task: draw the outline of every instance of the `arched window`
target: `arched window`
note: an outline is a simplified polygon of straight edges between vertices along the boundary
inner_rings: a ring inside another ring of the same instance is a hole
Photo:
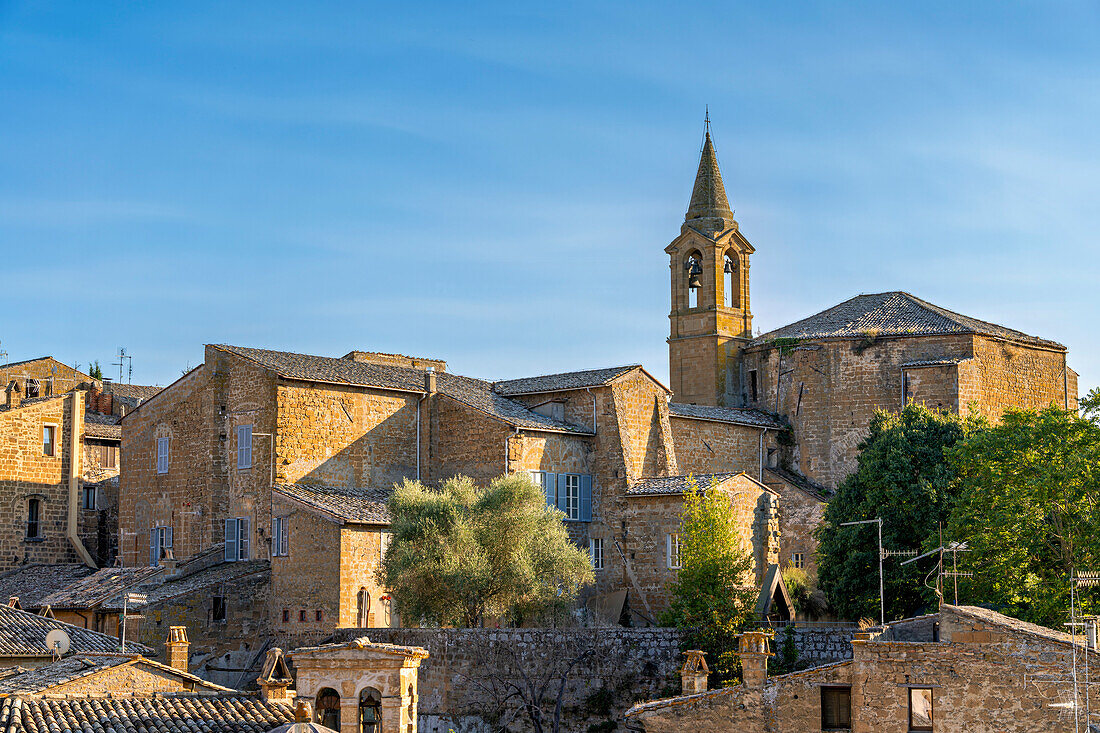
[[[319,723],[328,728],[338,731],[340,730],[340,697],[338,693],[331,688],[323,688],[318,693],[316,700],[316,713]]]
[[[370,596],[365,587],[361,587],[358,592],[357,597],[357,624],[359,628],[364,628],[368,627],[368,616],[370,609],[370,605],[371,601]]]
[[[724,259],[724,305],[727,307],[735,308],[740,306],[740,280],[738,270],[738,263],[735,255],[731,253],[727,253]]]
[[[382,715],[381,708],[381,692],[374,688],[368,687],[361,690],[359,697],[359,705],[360,727],[361,733],[377,733],[381,728]]]
[[[684,266],[685,274],[685,282],[687,290],[687,308],[698,308],[698,294],[701,286],[703,270],[702,265],[702,256],[697,250],[689,254]]]

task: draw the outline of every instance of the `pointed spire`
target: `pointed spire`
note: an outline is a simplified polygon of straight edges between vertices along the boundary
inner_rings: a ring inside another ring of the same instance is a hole
[[[709,218],[732,220],[733,214],[730,208],[721,175],[714,146],[710,135],[709,106],[705,118],[705,137],[696,178],[689,207],[685,220]]]

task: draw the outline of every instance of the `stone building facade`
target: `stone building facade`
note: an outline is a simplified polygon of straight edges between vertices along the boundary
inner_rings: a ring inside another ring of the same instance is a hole
[[[756,559],[755,579],[780,557],[774,494],[758,482],[784,425],[757,410],[712,408],[706,413],[670,404],[670,391],[638,365],[493,382],[448,373],[444,362],[358,352],[335,358],[211,345],[202,364],[124,417],[120,523],[123,561],[129,567],[182,560],[219,547],[227,562],[266,560],[271,568],[269,617],[275,634],[302,641],[319,638],[337,627],[392,626],[398,622],[376,577],[389,523],[383,506],[393,485],[406,478],[434,483],[461,473],[483,483],[506,472],[527,474],[547,492],[548,501],[564,511],[571,536],[597,558],[596,596],[626,591],[632,607],[651,620],[667,601],[663,585],[673,574],[666,551],[681,501],[675,493],[657,500],[633,489],[655,478],[683,481],[688,473],[724,473],[723,482],[741,472],[730,495],[744,508],[746,546]],[[660,532],[653,519],[662,512]]]
[[[1086,655],[1094,666],[1100,659],[1100,653],[1086,647],[1083,638],[1032,625],[981,608],[944,605],[935,616],[860,632],[852,642],[852,659],[768,679],[765,662],[770,655],[764,633],[745,634],[741,651],[746,683],[738,686],[635,705],[626,715],[628,728],[652,733],[701,730],[755,733],[818,730],[851,731],[855,733],[906,733],[923,730],[947,733],[1006,733],[1073,729],[1075,704],[1085,709],[1084,695],[1095,696],[1089,685],[1078,685],[1075,693],[1073,675],[1075,661],[1082,674]]]
[[[791,427],[791,442],[769,465],[778,465],[826,489],[834,489],[854,468],[857,449],[875,409],[900,410],[909,400],[964,414],[973,410],[995,420],[1006,408],[1077,407],[1077,375],[1068,366],[1064,345],[950,311],[901,291],[861,295],[808,318],[754,337],[749,297],[749,260],[754,251],[732,214],[708,128],[688,211],[679,236],[667,247],[672,275],[669,348],[671,382],[675,401],[700,406],[746,407],[781,416]]]

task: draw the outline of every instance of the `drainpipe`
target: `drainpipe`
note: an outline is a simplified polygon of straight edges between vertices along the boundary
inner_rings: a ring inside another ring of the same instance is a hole
[[[69,417],[70,435],[69,458],[69,497],[66,536],[70,543],[87,566],[94,569],[98,566],[80,539],[78,533],[78,517],[79,495],[81,482],[79,468],[82,462],[82,452],[81,435],[83,431],[83,419],[78,420],[79,410],[83,407],[84,391],[75,390],[69,394]]]

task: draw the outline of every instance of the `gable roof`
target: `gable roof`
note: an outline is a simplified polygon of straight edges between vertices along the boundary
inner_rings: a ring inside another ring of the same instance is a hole
[[[84,419],[84,437],[111,440],[121,440],[122,434],[122,429],[119,416],[105,414],[92,411],[86,411]]]
[[[742,476],[769,493],[775,494],[774,490],[744,472],[728,473],[704,473],[665,477],[657,477],[643,478],[628,487],[626,494],[632,496],[678,495],[687,492],[692,486],[692,481],[697,489],[707,489],[714,485],[721,485],[734,478]]]
[[[95,608],[105,603],[126,589],[135,587],[163,573],[163,568],[157,566],[125,567],[104,568],[63,588],[48,595],[40,601],[44,605],[48,604],[54,609],[86,609]]]
[[[103,381],[103,392],[111,394],[114,398],[135,403],[139,403],[159,393],[164,388],[156,386],[141,385]]]
[[[409,646],[378,642],[372,642],[367,636],[361,636],[345,641],[339,641],[308,647],[302,647],[293,650],[287,655],[294,659],[301,657],[310,657],[319,652],[323,657],[325,653],[343,649],[372,651],[390,655],[414,659],[426,659],[429,655],[427,650],[418,646]]]
[[[278,484],[273,487],[273,491],[337,519],[342,523],[346,522],[363,524],[389,524],[391,518],[385,505],[394,490],[368,487],[343,487],[315,484]]]
[[[864,337],[870,332],[886,337],[968,334],[982,335],[1041,347],[1065,350],[1063,345],[1002,326],[965,316],[935,305],[902,291],[891,291],[882,293],[859,295],[809,317],[756,337],[750,343],[750,347],[764,345],[776,339],[787,338],[811,340],[837,338],[850,339]]]
[[[26,609],[38,609],[41,605],[40,600],[54,592],[95,573],[97,570],[81,563],[62,563],[58,564],[31,564],[21,566],[0,574],[0,603],[14,596],[19,598],[22,606]]]
[[[55,629],[63,629],[71,639],[70,654],[75,655],[102,652],[118,652],[119,640],[111,636],[6,606],[0,606],[0,658],[26,657],[31,658],[52,658],[52,653],[46,645],[46,634]],[[152,650],[140,644],[127,641],[127,649],[143,654],[151,654]]]
[[[31,669],[16,668],[3,671],[8,673],[0,678],[0,696],[43,693],[54,687],[85,677],[91,676],[110,668],[125,665],[149,667],[154,672],[178,677],[195,688],[200,688],[213,693],[233,691],[229,688],[211,683],[195,675],[134,654],[110,653],[105,654],[71,655],[45,665]]]
[[[785,606],[785,611],[788,618],[793,618],[795,610],[784,581],[778,564],[770,564],[762,582],[761,590],[757,600],[756,612],[759,618],[766,619],[772,612],[777,597]]]
[[[425,394],[425,370],[336,358],[224,345],[212,345],[214,348],[246,358],[284,378],[297,380],[370,387]],[[439,393],[514,427],[546,431],[591,435],[591,430],[535,413],[523,405],[493,391],[492,382],[446,372],[434,372]]]
[[[219,544],[214,547],[217,553],[210,553],[220,559],[207,567],[185,574],[186,564],[178,567],[179,575],[165,579],[162,583],[159,575],[151,574],[138,584],[127,586],[139,589],[147,598],[146,603],[137,605],[131,603],[127,605],[131,609],[151,607],[178,597],[206,589],[210,589],[210,595],[218,595],[214,591],[224,584],[242,580],[248,576],[264,573],[270,573],[270,563],[266,560],[259,560],[228,562],[220,561],[224,551],[223,545]],[[116,592],[101,603],[100,608],[106,611],[121,611],[123,607],[123,592]]]
[[[691,419],[721,422],[759,428],[776,429],[782,429],[787,426],[782,420],[759,410],[744,408],[729,408],[688,404],[672,402],[669,406],[670,416]]]
[[[640,364],[633,364],[614,367],[575,371],[498,381],[493,383],[494,391],[506,395],[533,394],[580,389],[604,385],[630,371],[642,368]]]
[[[147,697],[127,696],[123,697],[68,699],[29,697],[14,697],[5,699],[0,714],[0,721],[4,721],[3,733],[48,733],[54,731],[94,731],[99,733],[211,733],[218,731],[231,731],[235,733],[262,733],[294,720],[293,709],[286,703],[261,702],[258,698],[241,694],[212,696],[182,695]]]

